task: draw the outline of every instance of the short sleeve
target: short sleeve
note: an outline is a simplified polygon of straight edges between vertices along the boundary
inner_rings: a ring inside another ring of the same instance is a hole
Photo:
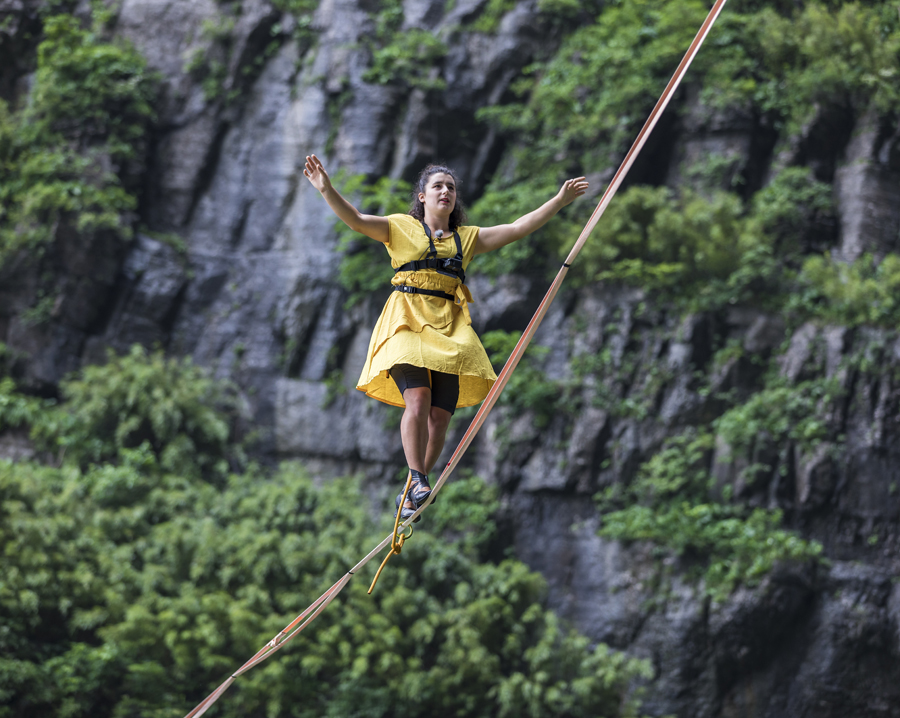
[[[480,227],[474,226],[476,227],[469,227],[471,234],[464,249],[464,258],[466,265],[473,260],[476,246],[480,231]]]

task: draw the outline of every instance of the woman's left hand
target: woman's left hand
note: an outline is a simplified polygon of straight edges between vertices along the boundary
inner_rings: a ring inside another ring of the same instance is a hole
[[[557,198],[563,207],[568,205],[573,202],[576,198],[585,194],[589,186],[589,183],[584,176],[565,180],[557,195]]]
[[[589,186],[585,177],[578,177],[565,181],[557,194],[537,209],[520,217],[512,223],[490,227],[482,227],[479,232],[475,247],[475,255],[495,250],[524,237],[540,228],[564,207],[571,203],[578,197],[585,194]]]

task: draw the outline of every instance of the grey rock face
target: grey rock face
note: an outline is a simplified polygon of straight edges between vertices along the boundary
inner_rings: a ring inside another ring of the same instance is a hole
[[[23,384],[42,391],[50,391],[64,375],[79,368],[86,341],[111,309],[110,302],[117,279],[118,268],[127,250],[120,237],[110,232],[80,233],[64,221],[56,229],[52,250],[43,257],[36,258],[22,252],[0,270],[0,328],[5,330],[5,341],[17,354],[30,357],[19,369]]]
[[[852,138],[846,149],[846,156],[835,177],[835,196],[840,212],[841,241],[838,255],[845,261],[857,260],[865,251],[880,257],[887,251],[896,251],[900,229],[900,166],[890,150],[895,138],[884,141],[880,118],[873,108],[859,119]]]
[[[102,363],[105,359],[105,347],[111,347],[123,353],[132,345],[138,343],[145,346],[164,345],[168,342],[172,322],[179,298],[188,281],[184,257],[179,255],[177,250],[144,234],[138,234],[133,247],[123,264],[122,271],[125,280],[123,294],[117,298],[113,314],[103,335],[91,337],[85,350],[86,361],[93,363]]]

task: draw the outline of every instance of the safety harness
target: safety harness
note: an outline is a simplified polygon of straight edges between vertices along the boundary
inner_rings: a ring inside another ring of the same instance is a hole
[[[463,253],[461,240],[457,231],[453,232],[457,252],[454,257],[442,258],[437,258],[437,250],[433,240],[431,230],[423,220],[422,225],[429,242],[428,258],[408,262],[396,269],[395,273],[410,271],[419,271],[425,269],[432,269],[441,274],[458,278],[461,283],[465,283],[465,273],[463,269]],[[395,285],[392,290],[410,294],[421,294],[439,297],[454,301],[456,296],[442,291],[424,289],[406,285]]]

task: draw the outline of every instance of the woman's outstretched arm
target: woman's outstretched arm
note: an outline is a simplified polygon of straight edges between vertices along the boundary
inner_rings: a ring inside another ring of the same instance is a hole
[[[340,220],[353,230],[385,244],[390,241],[389,222],[387,218],[375,215],[363,214],[342,196],[332,185],[330,179],[321,162],[314,154],[306,157],[304,174],[323,197]]]
[[[519,218],[510,224],[481,228],[475,247],[475,255],[495,250],[520,239],[535,231],[544,225],[563,208],[585,193],[589,185],[584,176],[565,181],[556,196],[537,209]]]

